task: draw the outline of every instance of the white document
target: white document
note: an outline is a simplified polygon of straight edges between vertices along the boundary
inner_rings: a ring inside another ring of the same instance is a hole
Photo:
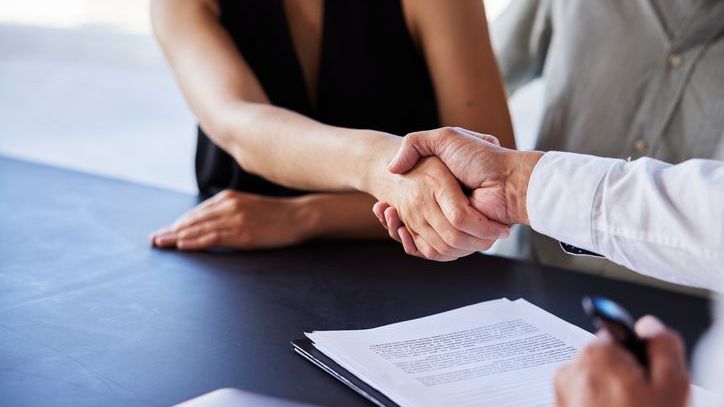
[[[314,342],[314,346],[345,369],[381,392],[401,406],[551,406],[554,400],[553,376],[559,366],[573,358],[580,347],[593,338],[592,334],[557,317],[521,299],[514,301],[499,299],[465,307],[431,316],[366,330],[344,331],[321,331],[305,334]]]

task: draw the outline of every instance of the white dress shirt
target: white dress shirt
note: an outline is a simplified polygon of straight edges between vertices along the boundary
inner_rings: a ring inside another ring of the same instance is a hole
[[[724,161],[693,159],[674,166],[648,157],[631,161],[560,152],[548,152],[541,159],[532,173],[528,189],[527,207],[531,225],[534,230],[564,242],[602,255],[615,262],[643,274],[678,284],[720,290],[724,285]]]
[[[542,100],[542,112],[535,149],[543,151],[566,151],[625,159],[646,156],[672,163],[678,163],[695,158],[724,160],[724,0],[515,0],[492,25],[491,37],[501,71],[511,92],[535,78],[542,78],[545,89]],[[557,242],[535,234],[530,241],[531,259],[544,264],[630,279],[633,273],[604,260],[566,255],[560,251]]]
[[[548,152],[540,160],[534,169],[528,185],[527,208],[532,229],[569,244],[603,255],[615,262],[643,274],[671,282],[724,292],[724,161],[693,159],[674,166],[648,157],[630,161],[570,153]],[[697,382],[724,395],[724,307],[720,304],[716,313],[715,324],[699,347],[695,361]]]

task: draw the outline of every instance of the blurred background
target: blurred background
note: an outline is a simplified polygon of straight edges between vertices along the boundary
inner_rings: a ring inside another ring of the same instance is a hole
[[[172,74],[152,36],[148,13],[148,0],[0,0],[0,154],[94,173],[184,192],[196,193],[193,169],[193,156],[195,145],[195,121],[176,87]],[[511,107],[519,148],[532,148],[540,111],[541,83],[534,83],[514,94]],[[485,0],[489,20],[494,20],[509,4],[510,0]]]

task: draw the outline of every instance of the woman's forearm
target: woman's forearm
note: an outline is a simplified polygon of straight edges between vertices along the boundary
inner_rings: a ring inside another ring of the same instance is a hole
[[[324,191],[344,191],[359,190],[363,191],[371,172],[378,167],[383,169],[399,145],[399,138],[383,132],[342,128],[326,125],[289,110],[265,104],[239,101],[229,103],[217,112],[210,128],[205,128],[205,123],[201,123],[211,138],[234,158],[244,169],[281,185],[298,189]]]
[[[154,31],[172,67],[184,95],[201,126],[217,145],[229,153],[247,170],[278,184],[300,189],[327,191],[349,191],[359,189],[360,175],[367,174],[372,159],[378,159],[385,146],[398,138],[379,132],[345,129],[329,126],[282,108],[273,106],[253,71],[236,48],[233,40],[220,22],[220,10],[215,1],[199,0],[182,2],[158,0],[152,3],[152,18]]]
[[[294,198],[292,205],[296,206],[300,223],[304,229],[303,235],[308,239],[325,238],[358,239],[378,239],[387,238],[388,234],[371,211],[372,206],[376,200],[369,195],[362,193],[316,193]]]

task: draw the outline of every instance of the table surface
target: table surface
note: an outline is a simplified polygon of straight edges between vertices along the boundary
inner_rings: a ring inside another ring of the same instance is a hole
[[[319,242],[285,250],[248,252],[182,253],[149,248],[147,233],[168,223],[197,202],[192,196],[0,157],[0,399],[3,405],[21,406],[68,405],[79,406],[116,405],[165,406],[220,388],[231,387],[323,405],[367,406],[365,400],[291,351],[289,341],[311,330],[367,328],[418,317],[500,297],[523,298],[581,327],[592,329],[581,310],[580,298],[587,294],[609,296],[623,303],[635,314],[655,313],[684,334],[689,351],[710,321],[706,299],[653,288],[478,254],[452,263],[433,263],[406,256],[396,244],[381,242]]]

